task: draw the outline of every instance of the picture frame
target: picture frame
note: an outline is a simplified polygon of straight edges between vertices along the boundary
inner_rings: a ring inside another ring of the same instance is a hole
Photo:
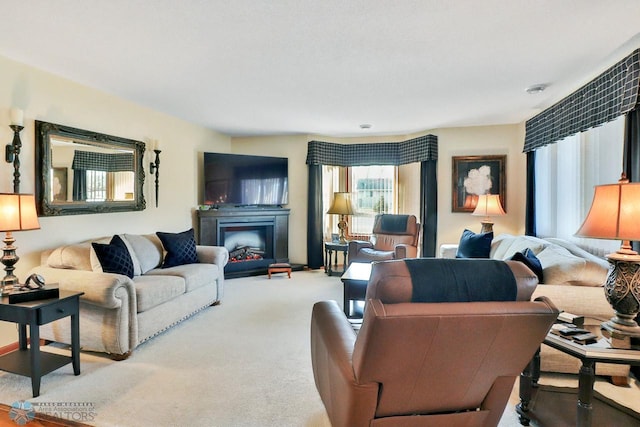
[[[67,181],[68,172],[66,167],[53,167],[52,184],[52,191],[51,200],[58,202],[67,202],[67,190],[68,186]]]
[[[504,210],[507,211],[506,198],[506,180],[505,176],[506,162],[506,155],[477,155],[473,156],[452,156],[452,212],[466,212],[470,213],[474,211],[478,194],[498,194]]]

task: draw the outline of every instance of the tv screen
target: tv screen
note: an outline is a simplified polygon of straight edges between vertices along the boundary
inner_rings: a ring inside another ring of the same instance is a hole
[[[204,204],[214,206],[280,206],[288,203],[288,158],[216,153],[204,153]]]

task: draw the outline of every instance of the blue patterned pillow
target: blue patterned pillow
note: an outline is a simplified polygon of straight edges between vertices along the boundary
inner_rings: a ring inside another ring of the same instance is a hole
[[[118,235],[114,235],[109,244],[92,243],[93,248],[99,261],[103,271],[109,273],[113,273],[125,275],[130,278],[133,278],[134,272],[133,261],[123,240]]]
[[[164,248],[167,252],[162,268],[167,268],[187,264],[198,263],[194,233],[194,229],[190,229],[181,233],[174,233],[158,232],[156,233],[162,243]]]

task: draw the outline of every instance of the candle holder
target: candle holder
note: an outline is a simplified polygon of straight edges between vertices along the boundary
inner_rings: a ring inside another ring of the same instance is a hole
[[[155,174],[155,206],[158,207],[159,182],[159,176],[160,156],[161,150],[157,149],[154,149],[155,156],[155,160],[150,163],[150,172],[152,175]]]
[[[22,144],[20,138],[20,132],[24,127],[20,125],[13,124],[9,126],[14,131],[14,136],[12,144],[7,144],[5,150],[5,159],[7,163],[13,163],[14,168],[14,172],[13,189],[14,193],[19,193],[20,181],[20,161],[19,156],[21,149]]]

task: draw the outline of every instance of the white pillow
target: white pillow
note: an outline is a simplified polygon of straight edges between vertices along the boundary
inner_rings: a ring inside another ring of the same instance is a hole
[[[584,286],[602,286],[604,282],[604,276],[601,281],[598,276],[594,276],[587,267],[587,260],[573,255],[566,249],[552,244],[540,252],[537,256],[543,268],[543,278],[544,284],[562,284]]]

